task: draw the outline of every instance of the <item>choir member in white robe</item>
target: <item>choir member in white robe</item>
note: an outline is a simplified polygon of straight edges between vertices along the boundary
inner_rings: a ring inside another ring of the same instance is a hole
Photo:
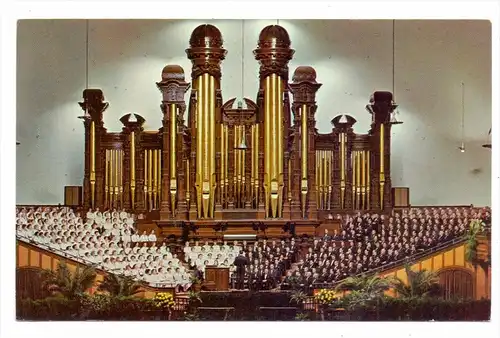
[[[143,254],[147,253],[148,252],[148,248],[147,243],[142,243],[144,244],[140,247],[139,252]]]
[[[131,237],[132,242],[140,242],[140,235],[139,237],[138,233],[135,232]]]
[[[189,242],[185,242],[185,247],[184,245],[183,251],[187,258],[188,255],[189,256],[192,251],[190,245],[190,243]]]
[[[156,242],[157,240],[156,234],[155,234],[154,230],[152,230],[148,237],[149,242]]]
[[[140,238],[140,242],[148,242],[149,238],[148,240],[148,236],[145,230],[141,235]]]

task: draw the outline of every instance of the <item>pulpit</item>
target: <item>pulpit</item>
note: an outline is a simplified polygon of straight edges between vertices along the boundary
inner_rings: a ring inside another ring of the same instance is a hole
[[[207,266],[205,272],[205,283],[215,284],[215,291],[229,291],[229,268],[213,266]]]

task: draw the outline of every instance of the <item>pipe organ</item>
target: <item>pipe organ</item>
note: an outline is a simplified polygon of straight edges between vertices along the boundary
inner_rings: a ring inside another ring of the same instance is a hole
[[[288,64],[294,54],[288,34],[283,27],[275,25],[265,27],[260,33],[254,55],[260,66],[258,91],[255,102],[247,98],[223,100],[221,90],[221,65],[226,55],[221,32],[213,25],[201,25],[192,32],[186,53],[192,64],[190,83],[186,82],[184,70],[179,65],[168,65],[163,69],[161,81],[156,84],[162,95],[161,105],[162,125],[159,130],[144,131],[144,118],[135,112],[127,114],[120,119],[124,127],[121,132],[109,132],[104,128],[102,116],[108,106],[100,89],[86,89],[80,105],[84,111],[85,145],[84,203],[87,208],[123,208],[140,213],[159,212],[158,221],[167,222],[183,221],[213,223],[230,220],[261,221],[290,221],[314,225],[331,214],[356,210],[387,210],[391,208],[390,147],[391,124],[390,115],[396,107],[391,92],[375,92],[366,108],[372,116],[372,124],[368,134],[355,134],[352,129],[356,121],[350,114],[333,117],[331,133],[319,133],[316,127],[316,93],[322,85],[316,81],[316,71],[310,66],[298,66],[289,82]]]

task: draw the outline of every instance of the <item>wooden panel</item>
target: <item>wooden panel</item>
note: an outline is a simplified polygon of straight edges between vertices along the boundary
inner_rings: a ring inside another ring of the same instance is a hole
[[[69,271],[73,274],[74,274],[76,270],[76,266],[75,265],[68,262],[67,261],[67,266]]]
[[[433,257],[434,272],[442,268],[443,266],[443,259],[442,254],[439,254]]]
[[[416,263],[411,266],[411,270],[414,271],[420,271],[420,265],[418,262]]]
[[[463,245],[458,247],[454,250],[455,259],[455,263],[454,265],[460,266],[464,266],[465,268],[465,246]]]
[[[29,250],[30,260],[29,265],[32,267],[40,267],[40,254],[38,251],[34,250]]]
[[[43,254],[42,253],[42,257],[41,268],[43,269],[50,270],[51,268],[51,257],[47,255]]]
[[[449,250],[445,252],[444,253],[444,266],[450,266],[454,265],[454,250]]]
[[[52,270],[54,270],[54,272],[57,268],[59,263],[59,259],[54,258],[52,262]]]
[[[410,206],[409,195],[409,188],[407,187],[396,187],[392,188],[392,193],[393,203],[394,207],[408,207]]]
[[[396,272],[396,277],[400,279],[405,283],[407,283],[407,278],[406,271],[403,269],[401,269]]]
[[[29,249],[21,245],[19,245],[18,248],[18,262],[17,266],[19,267],[28,266],[29,264]]]
[[[78,206],[82,205],[82,187],[80,186],[65,186],[64,191],[64,204],[67,206]]]
[[[432,258],[430,258],[423,261],[422,262],[421,266],[421,270],[432,271]]]

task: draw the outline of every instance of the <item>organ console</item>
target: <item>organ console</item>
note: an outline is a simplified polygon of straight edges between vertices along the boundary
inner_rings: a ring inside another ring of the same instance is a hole
[[[214,228],[225,223],[225,228],[245,222],[251,230],[253,224],[264,222],[267,228],[275,224],[281,229],[292,223],[297,230],[317,227],[329,215],[356,210],[387,211],[392,207],[390,164],[391,123],[390,117],[396,106],[391,92],[374,92],[366,108],[372,116],[372,124],[368,134],[355,134],[352,127],[357,122],[351,115],[339,115],[332,119],[332,132],[321,135],[316,128],[316,93],[322,86],[316,80],[316,70],[309,66],[297,67],[290,82],[288,64],[294,54],[289,35],[283,27],[276,25],[267,26],[260,33],[254,55],[259,64],[259,87],[255,101],[245,97],[243,104],[235,104],[234,97],[224,103],[221,88],[221,65],[226,55],[221,32],[214,26],[206,24],[195,28],[190,37],[187,58],[192,61],[191,80],[186,82],[184,69],[177,65],[166,65],[156,85],[161,93],[162,128],[155,131],[144,131],[145,119],[135,112],[120,118],[123,125],[122,132],[108,132],[103,123],[103,114],[108,106],[101,89],[85,89],[80,107],[84,110],[85,146],[84,204],[86,208],[122,208],[139,213],[151,213],[159,226],[175,226],[179,221]]]

